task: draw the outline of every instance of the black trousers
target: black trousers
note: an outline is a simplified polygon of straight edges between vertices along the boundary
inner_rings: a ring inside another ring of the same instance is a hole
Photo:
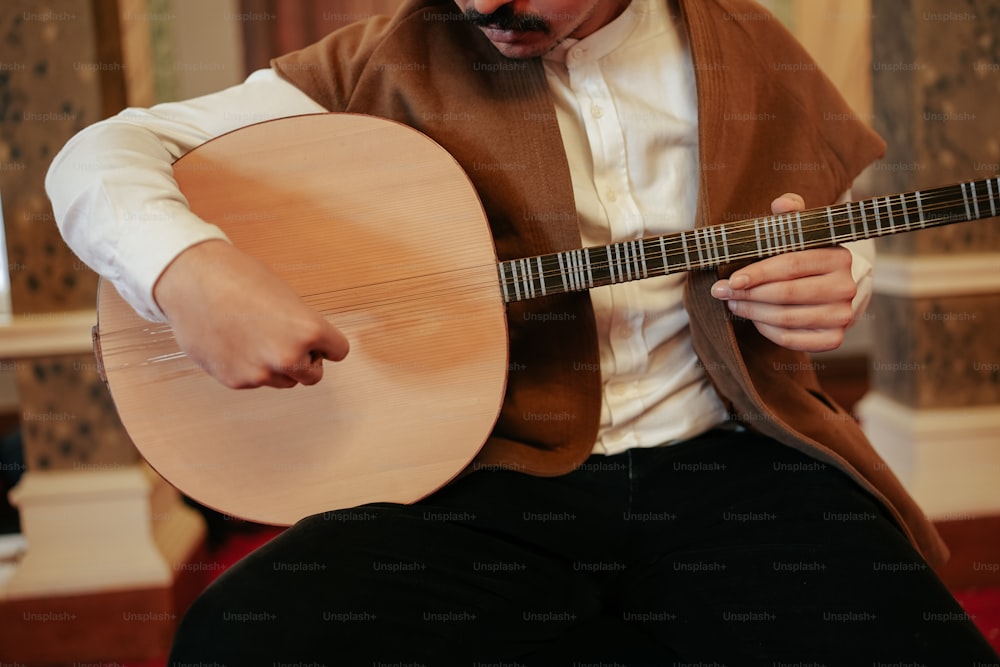
[[[715,431],[681,445],[592,458],[579,470],[558,478],[537,478],[507,471],[477,471],[413,506],[377,504],[307,518],[234,566],[205,591],[185,617],[176,638],[170,665],[367,665],[558,666],[823,665],[987,667],[999,659],[956,602],[875,501],[839,471],[754,434]]]

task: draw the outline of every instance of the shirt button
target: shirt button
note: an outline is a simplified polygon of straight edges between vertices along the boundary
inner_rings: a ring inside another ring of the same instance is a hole
[[[617,338],[622,340],[626,340],[630,338],[634,335],[634,330],[630,327],[626,325],[623,325],[618,327],[614,330],[614,334]]]
[[[594,105],[591,109],[591,113],[593,118],[599,118],[603,117],[603,110],[601,106]]]
[[[578,47],[572,49],[569,53],[571,60],[576,61],[580,60],[585,56],[586,50],[582,48]]]
[[[612,203],[617,201],[617,196],[616,192],[612,191],[608,191],[606,197],[607,200]]]

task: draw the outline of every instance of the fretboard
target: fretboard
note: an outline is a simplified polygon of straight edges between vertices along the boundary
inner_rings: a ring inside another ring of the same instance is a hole
[[[721,264],[900,233],[997,216],[1000,209],[1000,176],[924,190],[857,201],[804,211],[698,228],[666,235],[500,262],[498,268],[504,300],[508,303],[549,295],[583,290],[685,271],[713,268]]]

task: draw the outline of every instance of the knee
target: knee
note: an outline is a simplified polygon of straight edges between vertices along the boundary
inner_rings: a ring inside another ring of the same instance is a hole
[[[215,664],[224,665],[251,664],[241,659],[242,650],[253,643],[255,635],[260,636],[259,623],[248,622],[248,611],[238,598],[232,597],[227,587],[216,583],[204,590],[183,616],[175,634],[168,665]]]

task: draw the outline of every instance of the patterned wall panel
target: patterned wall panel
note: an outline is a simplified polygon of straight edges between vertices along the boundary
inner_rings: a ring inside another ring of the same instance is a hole
[[[115,79],[126,67],[119,59],[110,58],[96,27],[93,3],[86,0],[60,0],[42,4],[28,0],[8,0],[0,5],[0,178],[14,314],[24,318],[45,318],[62,311],[94,308],[98,278],[77,260],[60,238],[43,186],[45,174],[56,152],[78,130],[104,117],[101,83]],[[97,376],[93,357],[86,354],[16,361],[15,366],[19,386],[21,428],[28,469],[61,469],[120,464],[135,459],[135,452],[119,424],[108,395]]]
[[[905,191],[1000,174],[1000,12],[991,0],[873,0],[873,62],[875,126],[889,142],[889,154],[874,173],[878,193]],[[872,382],[877,391],[906,406],[926,408],[1000,406],[1000,294],[968,295],[958,287],[955,294],[930,297],[919,293],[907,298],[876,293],[872,306],[875,329]],[[879,239],[879,254],[904,261],[910,257],[945,262],[967,253],[992,253],[1000,269],[1000,226],[995,218]]]
[[[879,295],[873,302],[871,312],[876,329],[885,335],[876,336],[870,377],[873,389],[911,407],[963,407],[1000,404],[1000,359],[997,333],[1000,329],[1000,295],[966,296],[909,299]]]
[[[11,0],[0,5],[0,194],[3,198],[4,216],[12,290],[12,304],[14,313],[38,313],[92,307],[95,297],[96,277],[75,260],[58,235],[50,207],[41,184],[52,157],[72,134],[101,117],[101,102],[96,84],[102,68],[122,67],[120,63],[102,63],[96,59],[90,3],[82,0],[49,3],[42,12],[36,2]]]
[[[1000,175],[1000,123],[996,117],[1000,102],[1000,12],[992,0],[875,0],[873,7],[873,69],[875,128],[889,140],[889,153],[875,172],[876,188],[880,194],[930,187],[959,181]],[[1000,251],[1000,225],[975,223],[886,238],[878,242],[881,251],[896,254],[925,254]]]

